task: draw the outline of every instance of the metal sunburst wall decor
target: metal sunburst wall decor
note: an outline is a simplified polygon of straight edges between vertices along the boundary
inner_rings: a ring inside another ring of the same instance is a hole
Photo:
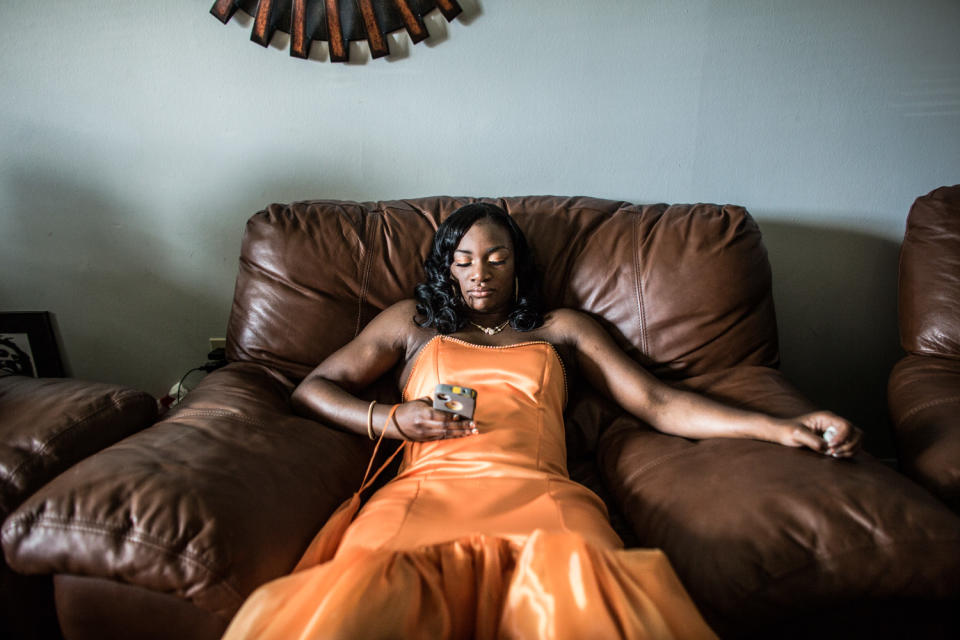
[[[266,48],[277,29],[290,34],[290,54],[295,57],[308,58],[311,44],[314,40],[328,41],[331,62],[346,62],[349,58],[349,41],[367,40],[373,59],[389,54],[386,35],[404,27],[413,42],[417,43],[427,38],[428,34],[423,17],[436,7],[449,22],[463,11],[456,0],[216,0],[210,12],[225,25],[239,8],[254,18],[251,39]]]

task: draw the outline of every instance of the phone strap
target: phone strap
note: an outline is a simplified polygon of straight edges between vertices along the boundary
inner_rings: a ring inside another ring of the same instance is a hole
[[[370,473],[388,425],[391,421],[400,405],[396,404],[392,407],[379,437],[375,445],[360,487],[350,498],[342,503],[332,514],[314,538],[292,571],[297,572],[328,561],[333,558],[347,529],[355,517],[360,507],[362,492],[374,483],[383,470],[388,467],[400,451],[405,448],[407,441],[403,441],[370,478]]]

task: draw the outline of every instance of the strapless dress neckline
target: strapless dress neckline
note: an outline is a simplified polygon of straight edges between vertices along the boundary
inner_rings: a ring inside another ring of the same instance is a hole
[[[535,345],[545,345],[554,355],[563,375],[564,385],[564,406],[568,396],[569,382],[565,363],[556,346],[548,341],[540,339],[523,341],[504,345],[490,345],[474,343],[461,338],[444,334],[437,334],[422,345],[414,356],[414,363],[411,373],[417,368],[420,359],[428,349],[429,345],[436,341],[448,341],[468,347],[484,350],[500,350],[525,347]],[[402,396],[406,399],[411,375],[407,379],[403,386]]]

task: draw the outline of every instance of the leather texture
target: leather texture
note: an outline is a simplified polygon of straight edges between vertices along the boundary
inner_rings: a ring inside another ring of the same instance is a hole
[[[916,200],[908,215],[905,235],[900,254],[899,299],[900,333],[902,346],[908,353],[960,359],[960,259],[960,185],[939,188]]]
[[[227,626],[222,618],[194,606],[188,601],[166,593],[107,579],[68,575],[57,575],[54,580],[57,611],[63,635],[71,640],[128,640],[133,637],[142,640],[202,640],[220,637]]]
[[[20,376],[0,376],[0,523],[32,493],[82,459],[151,424],[156,419],[156,400],[148,394],[122,386],[63,378],[35,378]],[[55,637],[58,632],[53,612],[52,590],[48,576],[25,576],[12,572],[5,562],[0,562],[0,636],[21,638],[28,640]]]
[[[228,366],[207,376],[177,410],[158,423],[81,462],[33,494],[4,524],[3,541],[8,560],[17,571],[111,581],[183,600],[225,622],[255,587],[290,570],[332,511],[357,489],[371,449],[370,442],[292,415],[288,397],[296,382],[327,355],[350,339],[381,309],[411,294],[436,225],[469,198],[434,198],[368,203],[321,201],[269,206],[248,221],[228,330]],[[650,431],[574,381],[568,406],[566,443],[571,474],[607,498],[612,521],[625,541],[662,545],[706,619],[725,638],[777,629],[820,607],[856,602],[880,611],[908,594],[928,608],[955,607],[960,587],[960,519],[911,482],[863,454],[849,462],[753,441],[715,440],[696,443]],[[640,205],[589,198],[521,197],[490,200],[507,208],[527,234],[543,272],[548,305],[582,308],[599,318],[628,352],[664,379],[739,404],[790,416],[813,408],[776,370],[778,351],[769,266],[758,226],[741,207],[709,205]],[[370,391],[367,399],[396,400],[396,371]],[[162,626],[167,608],[149,604],[138,615]],[[876,557],[887,574],[868,584]],[[79,603],[84,582],[71,580],[72,599]],[[131,617],[102,607],[100,616]]]
[[[888,396],[901,469],[940,498],[956,512],[960,513],[960,360],[927,356],[908,355],[895,365],[891,373],[888,389]]]
[[[948,601],[960,593],[960,521],[925,491],[863,452],[851,460],[834,460],[804,449],[793,449],[763,442],[719,439],[695,441],[669,437],[645,427],[629,416],[622,416],[602,434],[599,444],[600,469],[633,531],[638,545],[663,548],[708,621],[721,637],[756,633],[759,637],[785,619],[787,611],[836,608],[838,602],[887,602],[908,599],[941,598]],[[729,404],[782,416],[798,415],[813,408],[777,371],[762,367],[738,367],[687,380],[681,385]]]
[[[116,385],[63,378],[33,378],[21,376],[0,377],[0,496],[0,518],[5,517],[29,495],[49,480],[80,460],[152,423],[157,413],[155,398],[146,393]]]
[[[900,255],[899,320],[902,346],[909,353],[891,371],[888,387],[888,400],[901,467],[905,472],[942,499],[956,512],[960,513],[960,185],[936,189],[915,201],[908,215],[905,235]]]
[[[601,317],[622,345],[648,364],[657,375],[680,378],[738,364],[776,366],[778,353],[769,264],[757,225],[742,207],[709,205],[639,205],[588,198],[521,197],[487,200],[507,209],[530,240],[543,273],[546,306],[579,308]],[[248,221],[228,334],[228,358],[263,363],[297,379],[355,335],[376,313],[395,301],[409,297],[423,276],[422,263],[437,225],[456,208],[477,198],[426,198],[417,200],[362,203],[323,201],[271,206]]]
[[[51,573],[108,578],[187,598],[202,609],[228,620],[249,592],[264,581],[290,570],[314,533],[346,494],[356,488],[371,448],[363,441],[293,415],[289,408],[290,383],[253,363],[235,363],[209,374],[167,419],[85,460],[38,491],[4,524],[4,545],[12,566],[23,573]]]

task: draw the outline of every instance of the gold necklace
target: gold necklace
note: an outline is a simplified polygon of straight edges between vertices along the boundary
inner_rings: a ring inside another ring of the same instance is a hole
[[[492,327],[486,327],[476,323],[469,321],[472,325],[484,332],[485,334],[490,336],[495,335],[499,333],[506,327],[510,320],[508,319],[498,326]]]

